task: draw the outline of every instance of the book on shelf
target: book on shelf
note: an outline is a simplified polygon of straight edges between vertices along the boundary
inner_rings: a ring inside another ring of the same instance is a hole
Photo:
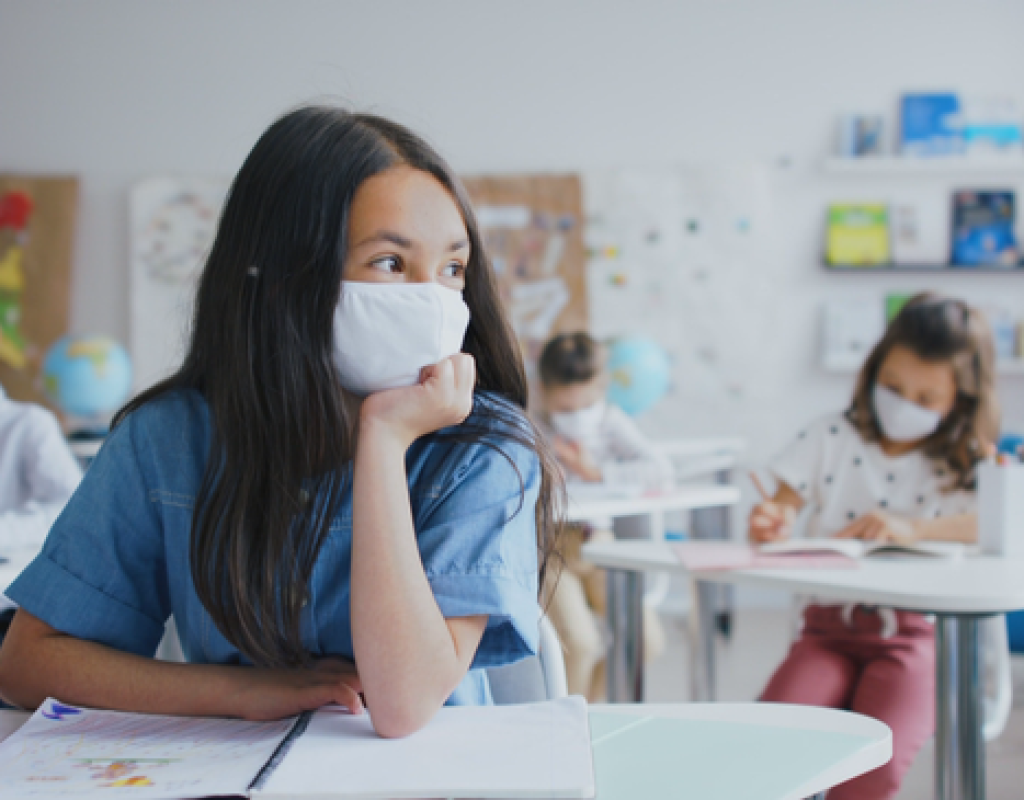
[[[960,101],[957,95],[951,92],[935,93],[909,93],[902,96],[900,103],[900,134],[899,149],[902,155],[912,157],[924,157],[961,155],[964,151],[964,143],[959,126]]]
[[[1011,269],[1019,266],[1020,257],[1015,230],[1015,193],[1009,190],[963,190],[953,193],[952,260],[956,266],[970,267],[977,266],[1001,267]]]
[[[893,265],[903,267],[929,267],[948,263],[950,256],[950,211],[947,197],[934,191],[909,192],[905,190],[893,198],[889,207],[890,237]]]
[[[874,299],[844,299],[830,301],[823,307],[823,322],[822,365],[828,371],[857,371],[865,361],[871,350],[884,335],[886,324],[883,304]]]
[[[831,204],[828,209],[826,233],[826,260],[829,265],[873,267],[885,264],[890,260],[890,240],[887,205],[879,203],[867,204]]]
[[[270,798],[510,798],[593,798],[596,791],[586,702],[578,696],[544,702],[502,706],[442,708],[425,728],[403,739],[383,739],[374,733],[368,714],[355,715],[330,707],[273,723],[229,719],[178,717],[85,709],[48,698],[22,728],[0,745],[0,797],[95,798],[111,796],[112,788],[145,800],[231,796]]]

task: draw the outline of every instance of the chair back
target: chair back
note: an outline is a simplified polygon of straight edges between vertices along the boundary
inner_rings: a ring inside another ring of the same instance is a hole
[[[545,617],[541,617],[539,624],[539,643],[538,654],[510,665],[488,669],[487,673],[494,702],[500,705],[533,702],[568,697],[568,690],[562,646],[551,622]]]

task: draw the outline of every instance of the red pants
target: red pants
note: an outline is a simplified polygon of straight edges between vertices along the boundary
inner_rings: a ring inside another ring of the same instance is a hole
[[[857,606],[846,624],[840,607],[809,606],[804,615],[804,630],[762,693],[761,701],[794,703],[843,709],[865,714],[886,723],[893,731],[893,758],[888,764],[828,791],[829,800],[883,800],[894,797],[921,746],[934,733],[935,657],[933,626],[919,614],[897,611],[898,631],[888,639],[880,636],[883,620],[875,611]]]

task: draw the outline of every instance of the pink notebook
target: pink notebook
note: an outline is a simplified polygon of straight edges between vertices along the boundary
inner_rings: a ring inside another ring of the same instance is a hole
[[[850,569],[858,567],[858,561],[842,554],[817,552],[809,553],[767,554],[759,552],[753,545],[738,543],[710,541],[692,541],[674,544],[673,549],[680,563],[690,572],[772,568],[785,569]]]

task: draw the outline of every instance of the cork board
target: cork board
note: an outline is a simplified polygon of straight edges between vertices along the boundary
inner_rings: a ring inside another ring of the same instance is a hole
[[[73,240],[78,198],[78,180],[71,177],[36,178],[25,176],[0,175],[0,383],[11,398],[42,403],[56,410],[43,395],[40,370],[49,346],[68,333]]]
[[[532,378],[541,348],[552,335],[561,332],[588,329],[588,314],[582,190],[578,175],[558,175],[475,176],[463,179],[471,197],[514,329],[522,347],[529,374]]]

